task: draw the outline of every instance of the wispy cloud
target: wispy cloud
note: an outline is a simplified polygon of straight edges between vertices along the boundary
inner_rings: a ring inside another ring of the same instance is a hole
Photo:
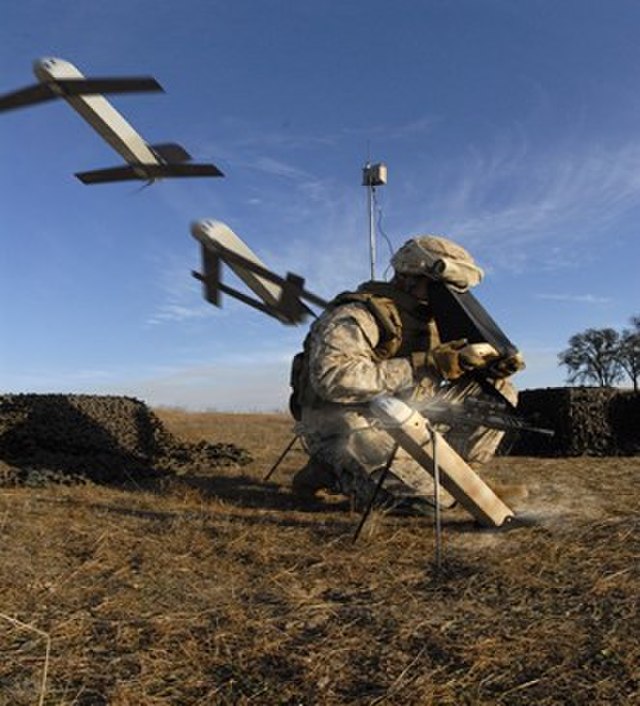
[[[603,297],[590,294],[550,294],[537,294],[534,296],[538,299],[581,304],[593,304],[597,305],[610,303],[614,300],[608,297]]]
[[[425,115],[403,123],[380,123],[357,128],[349,127],[344,128],[341,132],[341,136],[346,137],[351,140],[356,136],[360,138],[384,138],[385,141],[394,140],[413,139],[417,137],[425,136],[433,132],[442,119],[441,117],[432,115]]]
[[[244,166],[275,176],[284,178],[295,181],[311,179],[311,175],[306,171],[278,159],[267,156],[259,156],[249,164]]]
[[[156,261],[154,282],[158,295],[158,300],[153,311],[149,315],[144,323],[148,326],[156,326],[164,324],[196,320],[211,316],[211,306],[204,301],[201,295],[201,285],[193,278],[189,276],[189,263],[197,268],[199,261],[199,255],[194,240],[190,255],[186,252],[181,256],[176,256],[166,252],[160,253],[163,258]]]
[[[347,126],[333,132],[306,132],[297,130],[286,122],[280,129],[266,131],[256,123],[229,117],[221,119],[221,128],[227,133],[225,141],[227,156],[260,152],[271,151],[292,154],[305,151],[330,148],[336,150],[348,143],[352,143],[354,139],[382,138],[386,141],[413,139],[431,134],[443,120],[439,115],[423,115],[402,123],[388,123],[366,124],[362,126]]]
[[[156,312],[149,317],[146,323],[149,325],[156,325],[168,322],[176,322],[188,320],[209,316],[210,311],[204,307],[200,306],[194,307],[189,307],[173,303],[166,303],[159,306]]]
[[[629,210],[640,207],[640,142],[613,145],[595,144],[582,145],[566,144],[539,151],[522,138],[501,141],[490,150],[470,150],[462,160],[444,167],[425,206],[416,205],[414,224],[430,219],[443,231],[486,253],[500,266],[520,270],[529,262],[555,268],[578,264],[588,253],[583,244],[604,236]]]
[[[236,117],[226,116],[220,119],[220,128],[226,135],[225,143],[230,152],[236,154],[245,150],[258,151],[272,150],[285,151],[313,149],[320,147],[324,148],[334,145],[340,139],[340,135],[333,134],[310,133],[298,130],[285,122],[280,129],[265,130],[263,125]]]

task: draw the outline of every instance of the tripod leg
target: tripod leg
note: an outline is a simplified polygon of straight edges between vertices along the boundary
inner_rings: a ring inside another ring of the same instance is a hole
[[[300,437],[296,434],[291,440],[286,447],[277,460],[270,469],[267,473],[263,479],[265,482],[269,480],[272,475],[276,470],[280,464],[284,459],[293,446],[297,439]]]
[[[384,482],[389,472],[391,465],[399,447],[399,443],[396,443],[393,448],[389,456],[382,472],[379,478],[375,488],[364,511],[353,538],[353,543],[355,543],[371,511]]]
[[[435,524],[435,555],[436,573],[440,572],[442,561],[442,543],[441,520],[440,491],[440,472],[438,454],[437,434],[434,428],[431,429],[432,452],[433,459],[434,497],[435,514],[434,518]]]

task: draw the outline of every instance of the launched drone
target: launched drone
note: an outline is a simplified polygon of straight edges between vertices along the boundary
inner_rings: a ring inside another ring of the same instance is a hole
[[[86,184],[90,184],[134,180],[154,181],[166,177],[196,177],[200,176],[223,177],[223,173],[213,164],[190,163],[191,157],[183,147],[174,143],[151,145],[146,142],[101,93],[108,93],[164,91],[153,77],[87,78],[71,63],[59,58],[45,58],[34,62],[34,72],[40,83],[0,96],[0,112],[18,108],[58,98],[62,98],[88,122],[104,140],[122,156],[127,164],[110,168],[77,173],[76,177]]]
[[[288,325],[302,324],[309,315],[316,316],[304,301],[322,308],[327,307],[327,302],[304,288],[305,279],[291,272],[282,277],[273,273],[229,226],[220,221],[202,220],[191,224],[191,234],[201,244],[203,272],[192,271],[192,275],[203,283],[204,298],[216,307],[222,307],[221,294],[226,294]],[[222,283],[222,264],[226,264],[256,297],[251,296]]]

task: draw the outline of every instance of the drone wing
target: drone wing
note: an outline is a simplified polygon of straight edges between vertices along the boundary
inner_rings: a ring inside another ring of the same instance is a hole
[[[32,104],[43,102],[59,97],[48,84],[36,84],[31,86],[0,96],[0,111],[5,111],[18,108]]]
[[[152,92],[164,92],[162,86],[152,77],[142,76],[144,77],[120,77],[58,79],[50,84],[54,90],[58,89],[61,94],[70,96],[79,95],[91,95],[107,93]]]
[[[59,97],[111,93],[163,91],[162,87],[153,77],[131,77],[127,78],[109,78],[93,79],[79,78],[61,79],[35,84],[19,90],[0,96],[0,112],[23,107],[55,99]]]
[[[112,182],[136,180],[151,181],[171,177],[200,177],[204,176],[217,177],[225,176],[214,164],[169,163],[147,164],[136,164],[91,171],[76,173],[76,177],[85,184],[107,183]]]

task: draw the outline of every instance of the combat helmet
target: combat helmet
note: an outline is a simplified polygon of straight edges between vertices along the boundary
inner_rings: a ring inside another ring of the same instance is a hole
[[[464,291],[477,285],[483,278],[484,272],[475,262],[473,258],[465,248],[442,236],[426,235],[415,237],[407,241],[392,257],[391,264],[395,271],[400,274],[425,276],[438,281],[442,281],[459,291]]]

